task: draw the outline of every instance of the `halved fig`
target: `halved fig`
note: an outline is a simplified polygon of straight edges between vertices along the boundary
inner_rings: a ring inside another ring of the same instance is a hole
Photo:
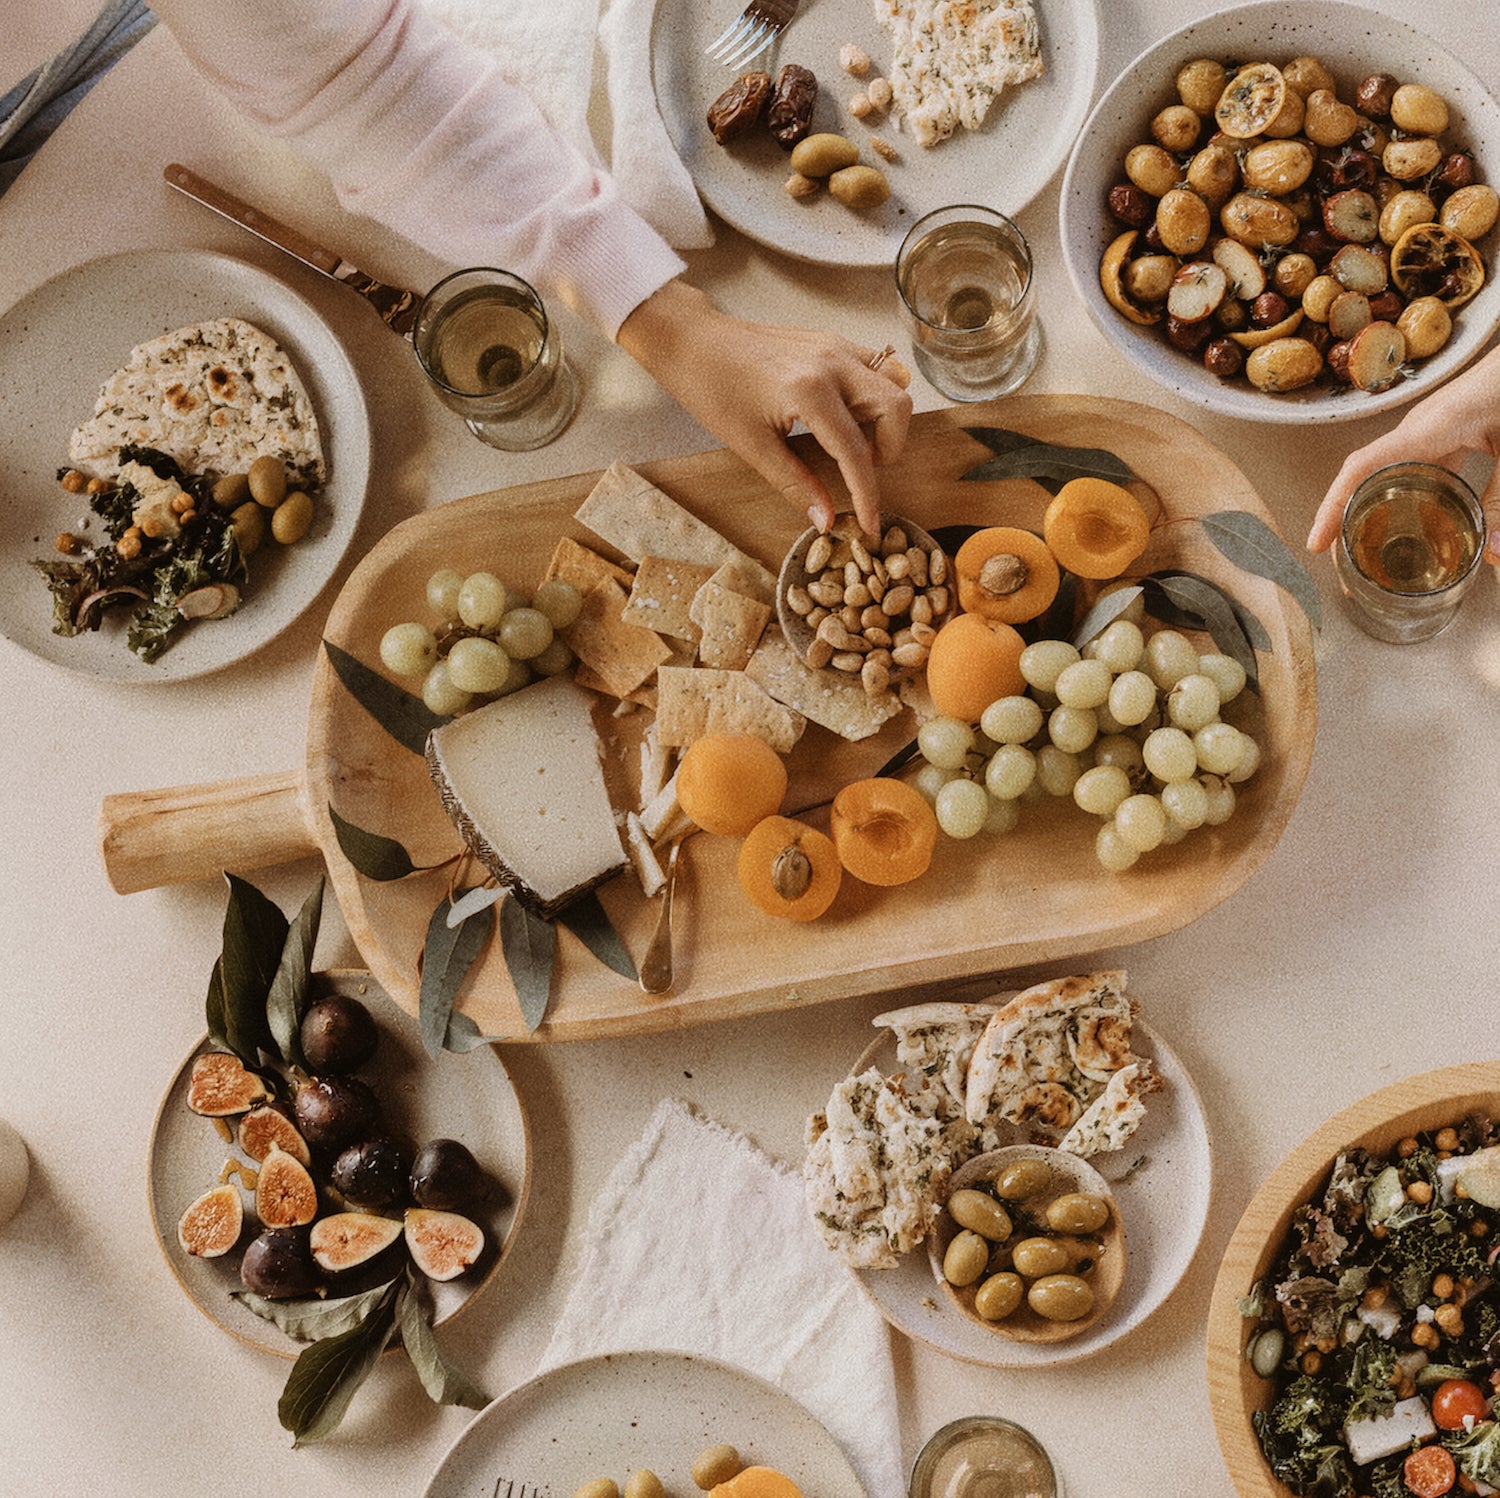
[[[1463,305],[1481,289],[1485,278],[1483,261],[1472,245],[1459,235],[1437,223],[1424,223],[1409,228],[1390,250],[1391,276],[1399,290],[1411,300],[1421,296],[1435,296],[1450,309]]]
[[[1130,321],[1139,325],[1150,325],[1160,321],[1161,311],[1142,308],[1132,301],[1124,287],[1122,273],[1131,251],[1140,236],[1138,230],[1130,229],[1117,236],[1106,249],[1100,265],[1100,279],[1101,289],[1108,303]]]
[[[187,1105],[191,1111],[205,1117],[226,1117],[243,1113],[270,1095],[263,1079],[247,1069],[236,1056],[223,1052],[206,1052],[195,1058],[190,1072]]]
[[[1386,389],[1399,378],[1407,358],[1406,341],[1399,328],[1389,322],[1372,322],[1349,341],[1348,378],[1358,388],[1367,392],[1377,392]]]
[[[1192,323],[1201,321],[1211,316],[1223,301],[1228,292],[1229,278],[1223,267],[1214,261],[1194,261],[1184,264],[1174,275],[1167,299],[1168,313],[1183,322]]]
[[[365,1264],[394,1244],[403,1234],[402,1220],[360,1212],[341,1212],[324,1217],[313,1224],[310,1236],[311,1252],[316,1263],[329,1273],[341,1273]]]
[[[312,1162],[308,1145],[289,1117],[275,1104],[262,1104],[253,1108],[241,1118],[238,1129],[239,1145],[245,1153],[258,1162],[264,1160],[274,1145],[293,1156],[304,1166],[310,1166]]]
[[[1377,296],[1386,289],[1389,279],[1389,269],[1383,255],[1362,245],[1346,244],[1329,262],[1328,271],[1345,290],[1358,292],[1368,296]]]
[[[1237,70],[1226,86],[1214,110],[1215,121],[1222,132],[1237,139],[1248,139],[1259,135],[1280,113],[1285,101],[1286,81],[1279,68],[1269,63],[1250,63]]]
[[[307,1225],[316,1217],[318,1204],[317,1188],[308,1170],[293,1155],[273,1144],[260,1167],[255,1194],[256,1213],[265,1228],[286,1228]]]
[[[457,1278],[475,1263],[484,1248],[484,1233],[478,1225],[458,1213],[420,1208],[409,1208],[404,1215],[403,1232],[413,1261],[421,1272],[433,1280],[445,1281]]]
[[[1289,337],[1300,327],[1304,314],[1300,307],[1293,310],[1281,321],[1273,325],[1234,332],[1229,335],[1244,349],[1255,350],[1282,339]]]
[[[1324,201],[1322,213],[1324,225],[1335,238],[1346,243],[1367,244],[1378,238],[1380,209],[1373,195],[1361,189],[1350,188],[1335,193]]]
[[[1266,290],[1267,278],[1265,269],[1258,255],[1240,241],[1227,237],[1216,240],[1211,251],[1213,259],[1228,275],[1230,295],[1240,300],[1253,300]]]
[[[202,1194],[183,1212],[177,1227],[178,1242],[185,1252],[196,1257],[213,1258],[221,1256],[236,1246],[240,1238],[244,1219],[242,1198],[238,1187],[226,1184],[215,1186]]]

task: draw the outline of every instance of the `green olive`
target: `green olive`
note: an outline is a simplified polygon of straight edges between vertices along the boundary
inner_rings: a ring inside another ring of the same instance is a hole
[[[1039,1315],[1049,1320],[1061,1322],[1076,1321],[1088,1315],[1093,1308],[1094,1296],[1091,1287],[1078,1276],[1064,1273],[1048,1274],[1032,1283],[1027,1293],[1028,1305]]]
[[[878,207],[890,197],[889,182],[877,168],[864,165],[850,165],[834,172],[828,179],[829,193],[844,206],[856,209],[866,209]]]
[[[963,1287],[974,1283],[984,1272],[989,1263],[990,1244],[976,1232],[965,1228],[957,1234],[948,1245],[943,1258],[943,1272],[945,1280],[956,1287]]]
[[[573,1498],[620,1498],[620,1491],[617,1484],[613,1479],[602,1477],[588,1481],[574,1492]]]
[[[974,1308],[978,1315],[989,1322],[1001,1320],[1012,1314],[1020,1304],[1025,1293],[1025,1283],[1018,1274],[1006,1271],[988,1277],[979,1287],[975,1296]]]
[[[248,556],[254,553],[264,541],[268,526],[265,510],[252,501],[247,501],[235,509],[231,516],[231,526],[236,536],[242,554]]]
[[[972,1230],[993,1242],[1003,1242],[1011,1235],[1012,1223],[1007,1212],[987,1193],[969,1188],[963,1188],[954,1192],[948,1199],[947,1206],[949,1214],[960,1227]]]
[[[1012,1253],[1013,1264],[1017,1272],[1030,1280],[1061,1273],[1072,1268],[1072,1258],[1066,1247],[1058,1241],[1043,1237],[1029,1237],[1016,1244]]]
[[[1023,1200],[1036,1195],[1047,1188],[1051,1181],[1051,1169],[1045,1161],[1038,1159],[1019,1159],[1005,1166],[995,1181],[995,1194],[1004,1201],[1014,1201]]]
[[[624,1498],[665,1498],[665,1489],[659,1477],[648,1469],[638,1469],[629,1477],[624,1490]]]
[[[224,475],[214,482],[211,491],[211,497],[217,508],[230,513],[251,498],[247,475],[243,473]]]
[[[725,1443],[712,1446],[701,1452],[692,1465],[691,1476],[696,1486],[706,1491],[733,1478],[742,1468],[741,1458],[736,1448],[732,1445]]]
[[[859,149],[855,143],[836,133],[825,132],[809,135],[795,145],[790,155],[790,164],[793,170],[809,178],[824,178],[841,169],[852,166],[858,159]]]
[[[256,502],[267,508],[273,509],[279,505],[286,496],[288,485],[284,465],[277,459],[268,455],[256,459],[250,466],[247,477],[250,494]]]
[[[1053,1200],[1046,1209],[1046,1222],[1055,1233],[1080,1234],[1097,1232],[1109,1221],[1110,1209],[1104,1198],[1088,1193],[1074,1192],[1062,1195]]]
[[[281,544],[293,544],[307,534],[313,515],[313,500],[305,491],[298,490],[288,494],[284,501],[272,512],[270,525],[273,536]]]

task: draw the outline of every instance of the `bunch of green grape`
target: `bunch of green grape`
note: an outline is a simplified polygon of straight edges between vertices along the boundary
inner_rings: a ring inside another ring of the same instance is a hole
[[[941,829],[955,839],[1014,829],[1028,799],[1071,797],[1079,808],[1100,818],[1095,847],[1100,865],[1121,873],[1154,848],[1177,843],[1198,827],[1223,825],[1234,812],[1237,786],[1255,772],[1261,756],[1255,737],[1221,717],[1221,710],[1243,691],[1247,678],[1243,665],[1225,654],[1200,653],[1184,633],[1166,628],[1147,636],[1136,621],[1121,616],[1080,650],[1065,640],[1041,640],[1027,646],[1018,662],[1029,691],[991,703],[976,727],[954,718],[936,717],[923,725],[916,740],[924,762],[912,782],[933,803]]]
[[[422,679],[421,694],[425,705],[437,715],[452,716],[522,688],[539,677],[561,674],[573,665],[575,657],[558,632],[577,619],[583,601],[576,585],[558,578],[542,582],[531,595],[506,584],[488,570],[466,574],[447,567],[432,574],[426,585],[426,602],[437,618],[435,626],[409,621],[390,626],[381,639],[381,663],[395,676]]]

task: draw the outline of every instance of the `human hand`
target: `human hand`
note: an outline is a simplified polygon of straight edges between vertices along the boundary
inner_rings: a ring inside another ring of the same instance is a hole
[[[1362,481],[1381,468],[1400,461],[1427,461],[1458,471],[1471,453],[1500,454],[1500,348],[1494,349],[1468,371],[1421,399],[1390,432],[1352,453],[1343,464],[1318,509],[1306,545],[1311,552],[1326,551],[1337,536],[1347,502]],[[1498,465],[1481,497],[1487,520],[1486,561],[1500,564],[1500,469]]]
[[[838,465],[862,528],[877,532],[880,503],[875,467],[896,460],[904,445],[912,407],[905,386],[911,376],[898,361],[888,359],[871,368],[874,353],[833,334],[742,320],[719,311],[701,291],[673,280],[640,305],[622,324],[617,341],[685,408],[823,530],[832,525],[838,507],[825,485],[786,443],[793,426],[800,421]]]

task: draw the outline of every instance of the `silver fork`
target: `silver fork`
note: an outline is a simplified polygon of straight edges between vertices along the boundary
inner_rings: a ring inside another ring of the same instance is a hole
[[[705,51],[707,56],[731,68],[741,67],[757,57],[789,24],[796,12],[800,0],[749,0],[743,11]]]

